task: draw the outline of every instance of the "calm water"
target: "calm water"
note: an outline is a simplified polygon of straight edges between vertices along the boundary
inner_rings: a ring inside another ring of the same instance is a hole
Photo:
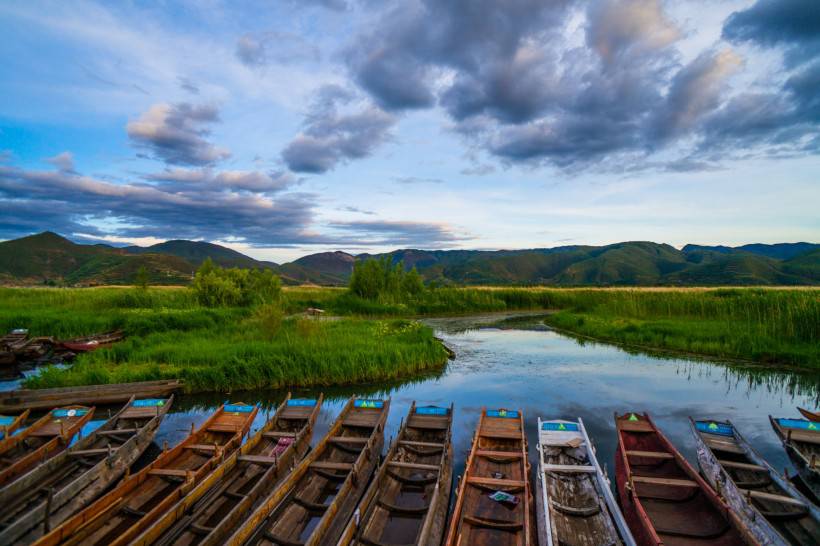
[[[694,444],[686,417],[730,419],[775,468],[791,467],[768,421],[768,416],[797,416],[795,406],[817,407],[820,394],[820,374],[798,374],[732,367],[722,364],[629,353],[609,345],[577,341],[544,328],[537,316],[491,316],[432,320],[427,321],[457,356],[442,373],[401,383],[325,389],[325,401],[314,436],[314,445],[326,432],[349,396],[392,397],[385,440],[395,434],[413,399],[420,404],[455,405],[453,441],[457,476],[462,471],[481,406],[521,409],[524,413],[532,456],[535,452],[536,418],[583,418],[598,449],[600,463],[612,469],[615,446],[613,412],[646,411],[690,461],[694,461]],[[166,441],[172,446],[190,431],[191,423],[199,424],[225,399],[259,403],[262,407],[253,429],[260,427],[285,395],[285,391],[263,391],[221,395],[180,396],[162,424],[156,439],[157,446]],[[319,390],[299,390],[293,396],[317,396]]]

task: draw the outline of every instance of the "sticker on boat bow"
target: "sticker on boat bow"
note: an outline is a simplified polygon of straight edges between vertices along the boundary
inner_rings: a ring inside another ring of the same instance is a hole
[[[720,423],[712,421],[698,421],[695,423],[698,431],[713,434],[727,436],[735,436],[731,425],[724,423]]]
[[[255,406],[251,405],[235,404],[227,404],[223,407],[225,412],[240,413],[249,413],[254,410]]]
[[[311,407],[316,405],[316,399],[291,399],[287,401],[287,406],[292,406]]]
[[[418,407],[415,409],[415,413],[421,415],[427,415],[446,416],[448,413],[448,409],[440,407],[432,406],[425,406],[423,407]]]
[[[361,408],[378,409],[383,408],[384,404],[384,400],[370,400],[358,399],[354,401],[354,407]]]
[[[142,399],[138,400],[135,400],[132,405],[134,407],[159,407],[164,406],[166,401],[163,399]]]
[[[801,419],[779,418],[777,421],[781,427],[796,429],[799,429],[815,431],[820,431],[820,423]]]
[[[631,413],[630,418],[629,416],[628,421],[639,421],[639,419],[635,413]]]
[[[519,418],[519,412],[515,410],[498,409],[500,410],[488,410],[485,414],[489,417],[512,418]]]
[[[0,416],[0,426],[6,426],[10,425],[14,422],[15,418],[16,417],[8,416]]]
[[[57,409],[53,411],[53,416],[58,418],[67,417],[83,416],[83,415],[87,414],[89,410],[85,409]]]
[[[542,425],[542,430],[547,431],[570,431],[575,432],[579,431],[579,427],[577,423],[548,422],[544,422]]]

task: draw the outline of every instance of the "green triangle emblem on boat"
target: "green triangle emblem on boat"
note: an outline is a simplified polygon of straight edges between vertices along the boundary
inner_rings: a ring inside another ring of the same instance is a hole
[[[639,420],[637,416],[633,413],[632,413],[629,418],[628,420],[631,421],[637,421]]]
[[[561,423],[558,428],[560,429],[558,430],[566,430],[565,424]]]
[[[714,422],[711,422],[708,427],[711,430],[716,430],[718,429],[718,425]]]
[[[817,427],[815,423],[814,422],[810,422],[808,426],[808,429],[813,430],[817,430]]]

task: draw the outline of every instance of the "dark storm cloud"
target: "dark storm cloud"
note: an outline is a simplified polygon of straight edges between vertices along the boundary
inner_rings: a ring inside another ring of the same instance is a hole
[[[457,233],[449,226],[445,224],[425,222],[371,220],[373,221],[355,221],[330,223],[328,227],[348,232],[355,241],[350,241],[348,237],[342,237],[351,244],[372,245],[423,246],[427,248],[437,248],[450,245],[455,242],[471,239],[470,237]]]
[[[336,86],[326,86],[319,91],[314,102],[306,116],[304,128],[288,145],[282,152],[282,157],[290,169],[295,172],[322,173],[332,169],[340,163],[369,156],[374,149],[389,138],[389,130],[395,123],[395,117],[379,108],[369,104],[355,101],[354,96],[347,91]]]
[[[165,182],[165,187],[175,190],[186,191],[198,191],[205,190],[216,191],[223,190],[268,193],[278,192],[295,183],[295,178],[291,173],[276,172],[242,171],[238,170],[224,171],[215,171],[211,169],[195,169],[173,168],[157,173],[153,173],[145,176],[145,180]]]
[[[135,145],[149,151],[155,158],[160,159],[169,164],[199,166],[212,165],[230,156],[230,151],[214,146],[206,138],[210,133],[209,126],[219,121],[219,111],[214,105],[193,105],[186,103],[171,104],[160,103],[152,106],[136,120],[127,123],[127,134]]]

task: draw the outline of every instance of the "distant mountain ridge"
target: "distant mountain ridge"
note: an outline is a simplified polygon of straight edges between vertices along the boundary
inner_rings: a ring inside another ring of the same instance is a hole
[[[600,246],[571,246],[499,251],[401,249],[383,254],[351,254],[339,251],[312,254],[284,264],[256,260],[239,252],[216,244],[197,241],[173,240],[148,247],[135,246],[120,248],[102,244],[87,245],[77,244],[55,233],[45,232],[40,234],[0,243],[0,283],[28,285],[56,284],[65,285],[133,284],[138,269],[145,266],[154,284],[183,284],[189,282],[197,267],[207,258],[224,267],[267,268],[277,272],[287,284],[345,285],[356,261],[387,256],[395,263],[402,261],[407,268],[416,267],[425,279],[439,284],[474,285],[636,286],[797,285],[820,284],[820,243],[749,244],[739,247],[688,245],[679,250],[669,245],[639,241]]]

